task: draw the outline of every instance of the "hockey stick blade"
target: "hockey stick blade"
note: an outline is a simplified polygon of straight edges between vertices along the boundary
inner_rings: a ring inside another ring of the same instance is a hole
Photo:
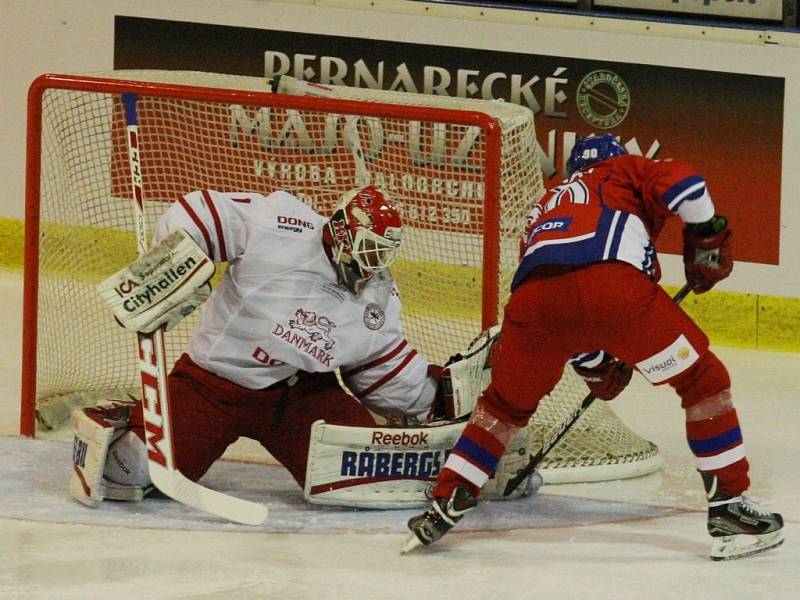
[[[529,476],[533,473],[543,459],[549,452],[571,428],[580,417],[591,405],[595,399],[594,395],[590,393],[583,399],[581,403],[564,423],[556,434],[549,439],[535,455],[531,455],[528,463],[524,468],[519,470],[515,476],[509,480],[503,493],[504,498],[508,496]]]
[[[591,405],[595,399],[594,395],[590,393],[584,398],[579,406],[575,409],[570,417],[563,423],[558,432],[545,442],[542,447],[535,455],[531,455],[528,463],[524,468],[520,469],[514,477],[508,481],[503,493],[504,498],[509,496],[526,478],[532,474],[544,458],[549,452],[572,427],[578,420],[581,416]],[[687,283],[671,298],[675,304],[680,304],[683,299],[690,293],[693,288],[693,284]]]
[[[405,555],[409,553],[419,547],[423,545],[422,543],[414,532],[411,532],[408,536],[401,550],[401,555]]]
[[[266,521],[268,514],[268,508],[263,505],[224,494],[202,486],[186,478],[180,471],[161,468],[154,469],[150,464],[150,472],[152,481],[161,492],[179,502],[191,507],[231,521],[247,525],[260,525]]]

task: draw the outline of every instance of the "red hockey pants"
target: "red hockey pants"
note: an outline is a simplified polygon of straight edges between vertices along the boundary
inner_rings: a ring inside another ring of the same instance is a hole
[[[328,423],[356,426],[374,426],[375,422],[369,411],[340,387],[334,373],[304,373],[293,387],[282,382],[263,390],[250,390],[215,375],[196,365],[187,355],[183,355],[176,363],[168,379],[176,467],[191,480],[197,481],[234,441],[243,436],[256,440],[277,460],[288,469],[300,486],[304,486],[311,426],[316,420],[323,419]]]

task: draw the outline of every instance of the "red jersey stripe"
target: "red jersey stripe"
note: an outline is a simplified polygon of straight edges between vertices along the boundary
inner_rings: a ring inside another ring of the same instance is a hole
[[[401,343],[387,354],[368,363],[359,366],[342,374],[342,378],[347,378],[364,371],[377,366],[386,362],[398,354],[404,348],[408,345],[408,341],[405,338]]]
[[[209,255],[213,258],[213,249],[214,247],[209,233],[204,224],[183,196],[179,198],[179,202],[203,235]]]
[[[222,225],[220,218],[212,197],[208,190],[202,190],[202,194],[208,207],[214,222],[215,230],[219,241],[220,259],[223,262],[227,262],[227,256],[226,247]]]
[[[385,384],[396,376],[413,358],[417,354],[417,350],[412,350],[397,367],[388,373],[383,377],[364,390],[354,395],[359,399],[360,399],[370,394]]]

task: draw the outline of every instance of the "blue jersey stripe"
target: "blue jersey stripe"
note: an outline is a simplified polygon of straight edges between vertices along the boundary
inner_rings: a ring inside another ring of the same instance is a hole
[[[670,208],[673,213],[677,213],[679,209],[683,204],[684,202],[696,200],[700,199],[706,195],[706,187],[702,186],[693,192],[688,194],[685,196],[673,206]]]
[[[583,353],[575,355],[569,359],[569,362],[574,365],[590,368],[594,367],[602,363],[606,358],[606,353],[601,350],[588,353]]]
[[[493,473],[500,459],[493,455],[474,441],[462,435],[452,450],[465,457],[488,473]]]
[[[726,449],[742,441],[741,428],[737,427],[711,438],[700,440],[688,440],[690,448],[694,454],[704,454],[718,452]]]
[[[539,242],[544,244],[536,248],[536,234],[530,242],[534,249],[523,258],[512,281],[511,290],[515,289],[537,268],[543,265],[577,265],[594,263],[616,259],[629,213],[613,210],[603,205],[595,231],[574,239],[564,238],[550,242]],[[551,219],[542,223],[563,221],[564,217],[558,219]],[[607,244],[610,252],[608,257],[604,256]],[[616,215],[617,223],[613,223]]]
[[[702,176],[694,175],[683,179],[675,184],[664,193],[662,197],[662,200],[666,206],[670,206],[674,199],[691,187],[699,183],[703,183],[706,181]],[[673,212],[676,210],[674,207]]]

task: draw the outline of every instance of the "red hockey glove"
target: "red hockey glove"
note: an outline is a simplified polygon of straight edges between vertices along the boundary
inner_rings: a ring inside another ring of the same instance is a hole
[[[726,217],[716,216],[704,223],[685,225],[683,232],[684,250],[683,254],[686,280],[694,286],[693,291],[698,294],[709,291],[715,284],[729,276],[733,267],[733,254],[731,244],[732,233],[728,226]]]
[[[589,368],[577,366],[572,366],[577,374],[584,379],[592,394],[596,397],[607,401],[612,400],[622,392],[631,380],[632,374],[632,369],[622,362],[615,359],[611,359],[595,367]]]

